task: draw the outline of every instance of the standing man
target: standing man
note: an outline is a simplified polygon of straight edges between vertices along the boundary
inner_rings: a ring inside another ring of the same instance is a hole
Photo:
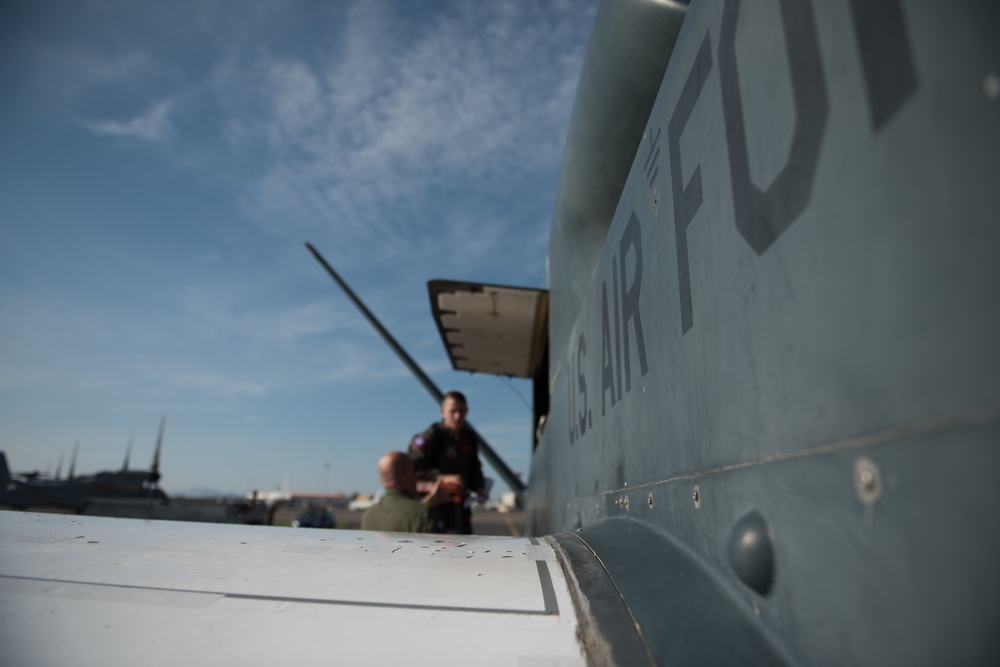
[[[474,433],[464,422],[469,409],[464,395],[456,390],[446,393],[441,404],[441,421],[413,438],[408,449],[409,457],[414,461],[417,480],[435,480],[446,487],[458,485],[457,492],[450,502],[440,505],[439,512],[447,533],[472,534],[471,510],[464,506],[465,491],[471,490],[480,495],[484,495],[484,480],[478,455],[477,439]]]
[[[440,488],[440,483],[436,482],[422,501],[416,499],[416,481],[412,462],[408,456],[402,452],[390,452],[379,458],[378,467],[380,481],[385,489],[385,493],[380,501],[364,512],[360,529],[393,532],[418,532],[422,533],[443,532],[443,526],[437,518],[437,512],[431,507],[444,501],[447,497]]]

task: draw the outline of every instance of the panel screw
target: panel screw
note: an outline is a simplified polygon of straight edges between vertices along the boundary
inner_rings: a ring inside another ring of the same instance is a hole
[[[880,494],[880,487],[879,470],[875,463],[870,459],[866,457],[861,457],[856,460],[854,468],[855,476],[855,485],[857,494],[862,503],[868,505],[873,503],[877,499]]]
[[[860,457],[855,461],[854,470],[854,479],[856,493],[864,508],[863,517],[865,523],[871,524],[874,517],[874,505],[881,493],[881,485],[879,469],[875,463],[866,457]]]
[[[868,469],[863,469],[859,474],[859,481],[863,490],[869,493],[874,490],[875,484],[875,476],[872,470]]]

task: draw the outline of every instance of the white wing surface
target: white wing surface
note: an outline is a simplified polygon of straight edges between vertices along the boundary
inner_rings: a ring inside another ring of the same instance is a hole
[[[550,545],[536,538],[422,535],[134,520],[0,511],[0,663],[12,666],[71,664],[113,666],[215,664],[356,664],[581,665],[585,662],[576,638],[577,621],[565,578]]]

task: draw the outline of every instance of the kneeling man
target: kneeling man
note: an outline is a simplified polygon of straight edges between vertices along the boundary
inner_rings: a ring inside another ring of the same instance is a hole
[[[441,487],[441,483],[436,481],[427,495],[421,500],[416,499],[416,480],[412,460],[404,453],[395,451],[384,454],[378,462],[378,471],[381,482],[386,492],[380,501],[364,512],[361,523],[361,529],[390,532],[418,532],[422,533],[443,532],[443,527],[434,507],[451,499]]]

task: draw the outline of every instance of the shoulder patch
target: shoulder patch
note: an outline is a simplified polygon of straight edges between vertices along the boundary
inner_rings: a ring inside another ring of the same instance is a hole
[[[422,435],[418,435],[412,440],[411,446],[416,449],[421,449],[426,443],[426,438]]]

